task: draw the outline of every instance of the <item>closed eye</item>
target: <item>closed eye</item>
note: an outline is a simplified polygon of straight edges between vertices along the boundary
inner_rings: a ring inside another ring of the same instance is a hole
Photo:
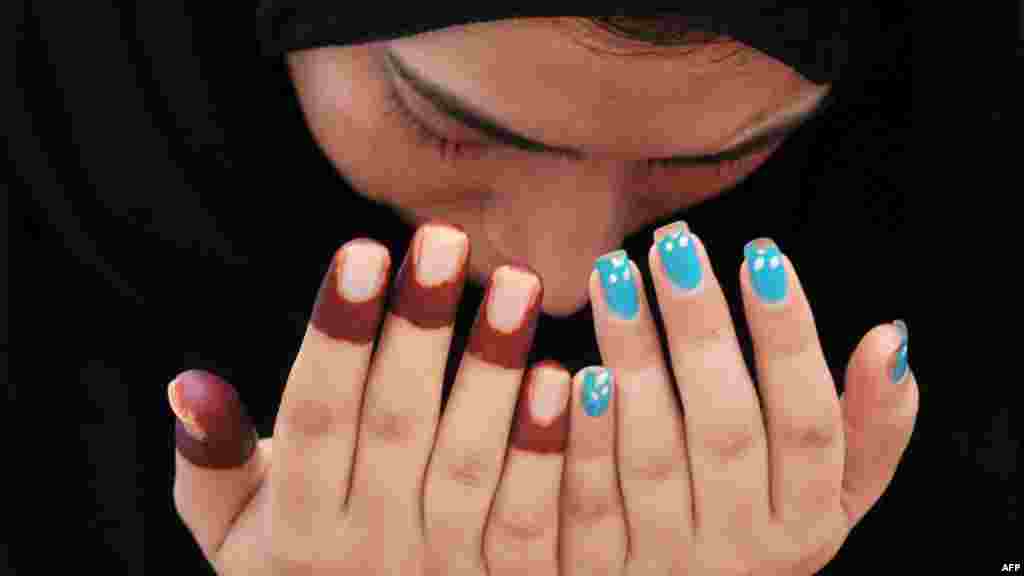
[[[586,158],[586,154],[581,150],[538,142],[520,134],[480,111],[440,85],[421,76],[405,64],[390,47],[384,51],[389,81],[388,98],[392,106],[416,132],[422,142],[438,149],[443,159],[450,160],[468,153],[477,157],[491,148],[505,146],[533,153],[538,153],[579,160]],[[779,143],[798,127],[825,108],[830,101],[832,92],[828,90],[808,108],[754,132],[746,139],[721,152],[699,155],[682,155],[646,159],[647,166],[662,168],[715,165],[740,161],[755,153],[764,151]],[[486,138],[488,142],[459,142],[438,133],[416,114],[405,102],[397,88],[399,81],[428,103],[436,113]]]

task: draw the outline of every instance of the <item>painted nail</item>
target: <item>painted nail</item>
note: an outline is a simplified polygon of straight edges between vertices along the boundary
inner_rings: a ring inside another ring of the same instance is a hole
[[[524,367],[532,343],[543,295],[543,286],[539,276],[524,265],[505,265],[498,268],[491,274],[481,307],[473,325],[467,350],[489,362],[510,368],[519,369]]]
[[[458,273],[465,256],[468,240],[464,232],[450,226],[434,225],[427,225],[421,232],[420,246],[416,264],[416,278],[420,285],[427,287],[432,287],[453,280]]]
[[[627,253],[623,250],[616,250],[600,257],[595,261],[595,266],[598,270],[606,302],[610,310],[618,316],[627,320],[635,317],[638,310],[638,299],[631,266]]]
[[[367,242],[353,243],[346,247],[342,273],[341,289],[343,297],[350,302],[359,303],[369,300],[378,293],[379,286],[384,282],[381,274],[388,258],[387,250],[383,246]]]
[[[169,383],[167,391],[169,404],[176,417],[175,445],[178,451],[193,464],[200,467],[221,469],[238,467],[248,461],[258,442],[258,434],[234,387],[217,375],[201,370],[189,370],[180,374]]]
[[[515,424],[511,434],[511,444],[520,449],[540,453],[559,453],[564,451],[567,439],[567,427],[568,421],[566,408],[570,394],[571,374],[559,363],[552,360],[546,360],[533,366],[529,372],[525,383],[521,388],[516,410]]]
[[[909,334],[907,326],[905,322],[901,320],[895,320],[893,323],[899,331],[901,336],[901,341],[900,345],[894,353],[890,363],[890,377],[892,382],[897,383],[902,382],[908,370],[908,344]]]
[[[697,253],[695,240],[686,223],[682,221],[678,221],[655,230],[654,235],[658,248],[659,257],[666,275],[675,286],[685,291],[691,291],[698,287],[702,278],[702,272],[700,263]]]
[[[336,251],[328,270],[321,283],[309,322],[328,337],[355,343],[366,343],[374,338],[380,321],[385,295],[383,287],[389,275],[390,259],[386,247],[368,238],[359,238],[347,242]]]
[[[406,254],[395,281],[395,291],[391,312],[420,327],[429,329],[450,325],[454,323],[465,283],[466,267],[471,252],[468,237],[460,227],[436,219],[420,226]]]
[[[606,412],[610,402],[614,381],[611,371],[603,367],[588,368],[585,373],[581,396],[584,412],[590,416],[600,416]]]
[[[748,242],[744,248],[744,253],[750,274],[754,291],[764,302],[773,303],[782,301],[786,297],[787,285],[786,273],[781,251],[772,239],[760,238]]]
[[[487,318],[492,327],[501,332],[510,333],[515,331],[520,326],[539,285],[536,278],[532,273],[511,267],[501,267],[495,273],[493,287],[487,305]]]

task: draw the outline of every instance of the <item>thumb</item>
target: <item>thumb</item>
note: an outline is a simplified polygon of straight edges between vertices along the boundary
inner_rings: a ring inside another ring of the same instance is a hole
[[[175,440],[176,450],[176,469],[174,481],[174,501],[178,514],[192,533],[207,559],[213,562],[234,522],[255,493],[264,475],[266,456],[258,446],[258,434],[234,387],[213,373],[200,370],[188,370],[178,375],[168,386],[168,400],[176,418]]]
[[[889,324],[877,326],[866,334],[855,351],[847,367],[844,393],[841,400],[845,429],[846,450],[843,481],[842,502],[852,528],[881,496],[893,478],[898,464],[908,445],[914,427],[919,404],[919,392],[915,378],[907,363],[908,335],[906,324],[900,320]]]

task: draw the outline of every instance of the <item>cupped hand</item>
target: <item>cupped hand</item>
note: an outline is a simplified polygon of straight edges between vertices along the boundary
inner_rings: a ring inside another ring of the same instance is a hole
[[[562,554],[566,573],[691,574],[813,574],[835,556],[849,532],[884,492],[908,443],[918,411],[918,387],[907,365],[907,329],[901,321],[878,325],[865,335],[847,363],[844,394],[840,399],[818,339],[814,318],[792,262],[771,239],[748,242],[739,272],[746,320],[754,345],[756,384],[744,361],[726,302],[712,269],[705,246],[683,221],[657,229],[647,257],[667,341],[668,357],[664,357],[638,268],[622,250],[599,257],[589,285],[601,355],[613,376],[614,406],[593,423],[574,412],[567,458]],[[677,385],[681,406],[671,391]]]
[[[542,296],[541,280],[526,268],[504,265],[493,272],[442,418],[440,413],[443,379],[469,252],[468,238],[461,230],[436,222],[420,226],[394,283],[390,305],[385,302],[391,259],[385,246],[365,238],[348,242],[337,251],[325,276],[300,349],[287,380],[272,438],[258,441],[233,386],[211,373],[193,370],[181,374],[168,386],[169,400],[178,419],[174,501],[179,515],[219,574],[485,574],[525,566],[557,566],[558,503],[570,375],[556,363],[537,365],[521,387]]]
[[[918,408],[917,386],[906,363],[906,327],[900,323],[879,325],[865,336],[849,361],[844,396],[839,399],[818,342],[813,317],[791,261],[768,240],[750,242],[740,271],[747,320],[755,343],[757,389],[740,353],[729,312],[701,241],[681,223],[657,230],[648,258],[670,352],[664,359],[638,270],[621,250],[598,259],[589,287],[604,366],[587,367],[572,377],[555,362],[533,366],[521,387],[543,288],[528,269],[506,266],[493,272],[443,416],[440,412],[441,385],[469,248],[463,233],[437,222],[421,227],[394,284],[390,311],[383,310],[390,260],[385,247],[368,240],[353,241],[339,249],[324,280],[300,351],[289,376],[272,439],[257,440],[233,387],[201,370],[182,373],[169,387],[171,405],[179,418],[175,505],[206,556],[221,574],[598,574],[732,573],[811,574],[834,557],[850,530],[884,491],[909,440]]]

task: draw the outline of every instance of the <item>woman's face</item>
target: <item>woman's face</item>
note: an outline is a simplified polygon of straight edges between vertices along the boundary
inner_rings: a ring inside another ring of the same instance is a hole
[[[576,18],[510,20],[456,27],[388,42],[294,52],[290,57],[291,73],[312,133],[341,174],[364,196],[392,205],[413,224],[437,217],[462,226],[471,238],[470,273],[482,284],[492,270],[506,262],[526,263],[544,279],[543,312],[553,315],[571,315],[587,303],[587,282],[595,257],[619,247],[626,235],[733,186],[771,156],[786,132],[816,108],[829,87],[811,83],[788,66],[729,38],[696,45],[661,47],[622,38]],[[753,144],[732,155],[713,156],[753,138]]]

